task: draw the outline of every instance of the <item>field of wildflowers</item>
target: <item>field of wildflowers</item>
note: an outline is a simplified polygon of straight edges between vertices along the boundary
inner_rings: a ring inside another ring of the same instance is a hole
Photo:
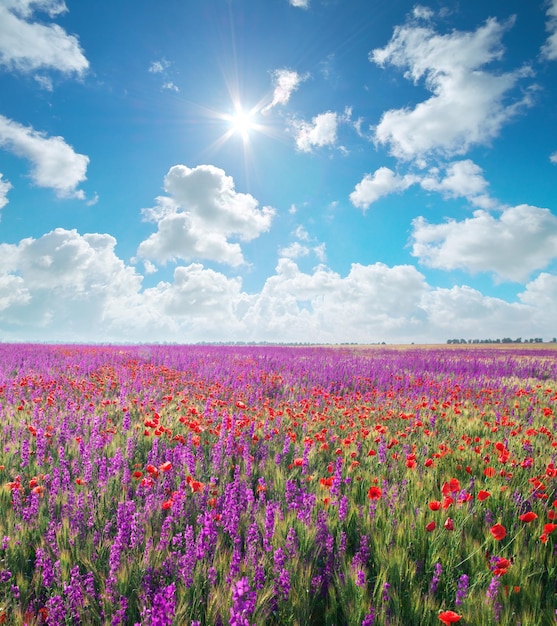
[[[139,624],[160,626],[233,625],[425,626],[442,624],[543,626],[557,623],[557,352],[539,347],[418,349],[361,348],[0,345],[0,624]]]

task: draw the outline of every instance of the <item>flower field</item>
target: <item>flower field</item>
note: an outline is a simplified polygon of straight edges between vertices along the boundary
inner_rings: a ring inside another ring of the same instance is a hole
[[[557,352],[546,348],[373,348],[0,345],[0,624],[136,624],[162,626],[230,625],[431,626],[440,624],[541,626],[556,624],[557,590]]]

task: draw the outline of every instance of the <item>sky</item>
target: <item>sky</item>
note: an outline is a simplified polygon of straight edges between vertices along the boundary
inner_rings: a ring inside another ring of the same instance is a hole
[[[445,343],[448,339],[555,338],[557,328],[557,0],[432,0],[419,4],[405,0],[95,0],[0,0],[0,341],[77,342],[182,342]]]

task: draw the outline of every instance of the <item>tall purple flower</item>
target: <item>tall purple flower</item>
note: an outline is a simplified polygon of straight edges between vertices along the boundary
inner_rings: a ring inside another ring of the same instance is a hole
[[[247,577],[242,577],[232,586],[232,605],[230,609],[230,626],[250,626],[249,619],[255,609],[256,599],[256,593],[250,589],[249,582]]]
[[[439,562],[434,565],[434,572],[430,584],[429,591],[431,595],[435,595],[437,591],[438,585],[441,577],[442,571],[442,567]]]
[[[456,593],[455,606],[461,606],[467,594],[469,582],[469,578],[466,574],[462,574],[459,579]]]

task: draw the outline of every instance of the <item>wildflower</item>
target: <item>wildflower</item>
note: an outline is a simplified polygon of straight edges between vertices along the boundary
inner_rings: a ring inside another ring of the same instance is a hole
[[[429,506],[430,510],[435,511],[439,510],[441,507],[441,502],[437,500],[433,500],[428,503],[428,508]]]
[[[495,540],[499,541],[503,539],[506,535],[506,529],[503,525],[499,524],[494,524],[490,529],[490,531]]]
[[[435,595],[437,591],[438,586],[441,576],[442,572],[442,568],[441,563],[437,562],[434,566],[434,571],[433,576],[430,583],[429,591],[431,595]]]
[[[382,492],[381,488],[376,486],[372,486],[368,491],[368,498],[371,500],[377,500],[381,498]]]
[[[462,617],[453,611],[444,611],[438,614],[438,618],[443,624],[447,625],[458,622]]]
[[[456,594],[455,605],[458,606],[462,605],[468,591],[469,579],[468,575],[462,574],[459,579]]]
[[[533,521],[538,518],[537,514],[532,511],[528,512],[520,515],[519,516],[520,521],[527,523],[529,523]]]
[[[447,518],[444,524],[444,528],[447,530],[451,531],[454,530],[454,523],[453,519],[449,517],[450,518]]]
[[[501,557],[496,557],[496,559],[494,562],[495,567],[493,568],[493,572],[494,576],[501,576],[507,573],[509,567],[510,567],[511,563],[508,559]]]
[[[427,524],[426,524],[425,528],[427,532],[432,532],[436,527],[436,522],[434,521],[432,521]]]
[[[478,500],[483,501],[490,497],[491,495],[491,493],[487,491],[484,490],[480,490],[477,495]]]

